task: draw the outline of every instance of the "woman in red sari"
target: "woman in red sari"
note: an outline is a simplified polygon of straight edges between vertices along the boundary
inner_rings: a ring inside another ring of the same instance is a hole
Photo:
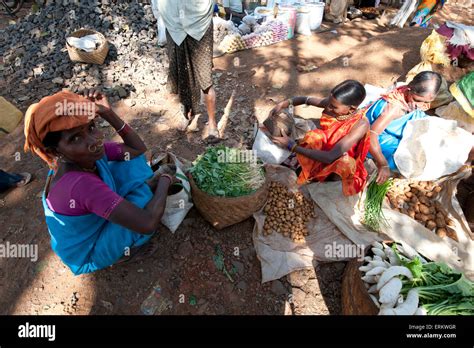
[[[302,184],[312,181],[325,181],[334,177],[334,175],[339,176],[342,181],[343,194],[347,196],[361,192],[367,180],[367,172],[363,164],[370,147],[369,123],[365,116],[365,109],[359,111],[358,107],[365,98],[366,94],[364,86],[356,80],[346,80],[334,88],[328,97],[321,99],[310,97],[295,97],[280,103],[270,112],[270,116],[277,114],[284,108],[305,104],[324,108],[319,127],[307,133],[301,142],[297,143],[283,133],[281,137],[272,137],[275,143],[295,153],[301,167],[301,171],[297,183]]]

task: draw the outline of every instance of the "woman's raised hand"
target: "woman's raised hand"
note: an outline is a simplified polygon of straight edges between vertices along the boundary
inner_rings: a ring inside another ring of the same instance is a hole
[[[111,110],[110,104],[106,96],[99,91],[99,90],[94,89],[90,89],[88,90],[84,90],[82,94],[85,97],[96,104],[97,108],[98,108],[97,112],[101,117],[106,112],[110,110]]]

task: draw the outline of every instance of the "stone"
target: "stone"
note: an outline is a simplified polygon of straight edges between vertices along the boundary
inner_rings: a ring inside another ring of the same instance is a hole
[[[182,259],[184,259],[191,255],[193,251],[193,247],[190,241],[186,241],[182,243],[181,243],[179,247],[178,246],[177,255]]]
[[[241,275],[245,274],[244,273],[245,267],[244,269],[244,264],[241,262],[233,260],[232,263],[232,264],[235,268],[237,273]]]
[[[120,86],[116,88],[117,91],[120,98],[124,98],[127,97],[127,91],[122,87]]]
[[[64,80],[62,78],[58,77],[57,77],[53,79],[52,78],[52,82],[56,84],[64,84]]]
[[[247,290],[248,287],[246,282],[242,280],[243,281],[239,281],[236,285],[237,288],[244,291]]]
[[[274,280],[273,282],[272,280],[271,289],[272,293],[273,293],[278,296],[281,295],[287,294],[288,292],[284,285],[278,280]]]

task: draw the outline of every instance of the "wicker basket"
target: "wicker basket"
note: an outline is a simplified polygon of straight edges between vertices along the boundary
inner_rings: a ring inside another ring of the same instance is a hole
[[[342,283],[342,315],[377,315],[379,311],[378,309],[371,299],[362,279],[361,278],[361,273],[358,268],[362,265],[362,262],[355,259],[349,261],[344,272]]]
[[[91,52],[86,52],[84,51],[69,45],[66,40],[66,45],[70,59],[75,62],[79,62],[97,64],[103,64],[109,50],[109,45],[103,34],[100,33],[93,30],[85,29],[80,29],[67,36],[79,38],[88,35],[96,34],[100,37],[101,41],[99,47],[95,50]]]
[[[264,184],[257,191],[250,195],[239,197],[223,197],[210,195],[198,188],[190,174],[190,181],[193,201],[196,207],[205,220],[212,224],[213,227],[219,230],[242,221],[250,217],[255,212],[262,208],[267,199],[269,188],[269,181],[267,177]]]

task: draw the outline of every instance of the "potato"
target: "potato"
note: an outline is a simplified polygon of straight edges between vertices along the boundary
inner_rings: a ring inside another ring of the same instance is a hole
[[[430,230],[433,230],[437,226],[436,222],[432,220],[427,220],[429,221],[426,221],[425,227]]]
[[[429,220],[429,216],[424,214],[419,214],[421,215],[420,220],[424,223]]]
[[[446,224],[444,218],[441,218],[437,217],[436,220],[435,219],[438,228],[445,228],[446,226]]]
[[[421,221],[422,215],[421,213],[416,213],[415,215],[415,219]]]
[[[414,195],[418,195],[418,194],[420,191],[416,188],[412,186],[411,193]]]
[[[413,193],[409,191],[405,193],[405,195],[409,200],[413,195]]]
[[[445,238],[447,235],[447,230],[444,228],[439,228],[436,230],[436,234],[441,238]]]
[[[414,219],[416,214],[414,210],[411,208],[409,208],[407,212],[407,215],[411,217],[413,219]]]
[[[433,191],[437,193],[441,192],[442,188],[442,187],[438,185],[439,186],[435,186],[433,190],[435,190]]]
[[[426,215],[430,213],[430,211],[427,205],[423,204],[420,204],[419,208],[420,212],[420,213],[425,214],[426,214]],[[421,199],[420,200],[421,202]]]
[[[418,197],[415,195],[413,195],[410,200],[410,201],[414,203],[418,203],[419,201]]]
[[[426,195],[426,197],[431,198],[435,195],[434,194],[433,192],[427,192]]]
[[[446,225],[450,227],[455,227],[456,225],[454,221],[455,220],[453,220],[449,218],[447,219],[445,219]]]

